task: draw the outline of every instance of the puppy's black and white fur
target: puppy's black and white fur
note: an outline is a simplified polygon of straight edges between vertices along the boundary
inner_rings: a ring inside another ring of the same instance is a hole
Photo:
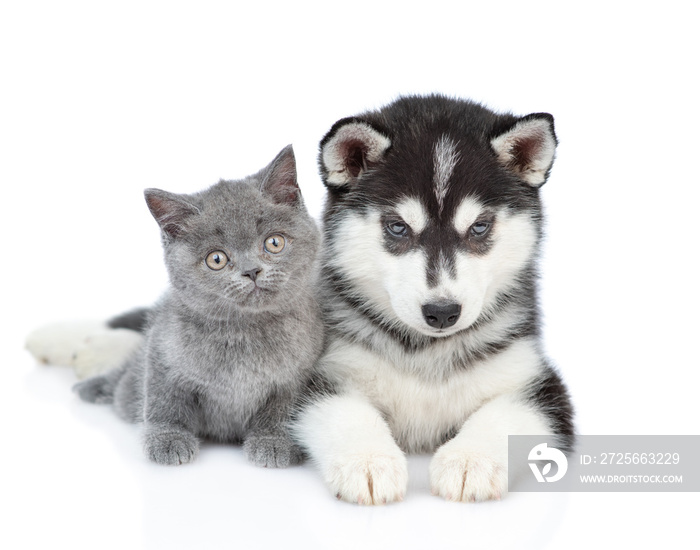
[[[338,121],[320,143],[320,169],[329,194],[324,217],[323,304],[330,343],[318,367],[333,389],[305,405],[295,427],[296,436],[318,466],[333,493],[345,500],[367,504],[402,500],[407,488],[406,452],[435,452],[430,468],[432,492],[450,500],[465,501],[498,499],[507,491],[507,436],[511,434],[557,434],[560,448],[569,449],[573,442],[572,407],[564,384],[542,351],[537,300],[537,256],[542,234],[542,212],[539,189],[548,177],[557,146],[552,115],[541,113],[520,117],[495,113],[475,103],[437,96],[402,98],[382,109]]]

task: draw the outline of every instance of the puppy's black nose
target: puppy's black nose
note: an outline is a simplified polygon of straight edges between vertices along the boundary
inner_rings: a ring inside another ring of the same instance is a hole
[[[448,328],[455,325],[461,314],[461,305],[457,303],[440,303],[430,304],[422,305],[422,313],[427,324],[432,327],[438,329]]]

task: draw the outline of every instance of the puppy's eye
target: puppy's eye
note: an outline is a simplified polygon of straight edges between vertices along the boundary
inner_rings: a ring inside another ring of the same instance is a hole
[[[286,242],[284,237],[280,235],[272,235],[265,240],[264,247],[267,252],[274,254],[279,254],[285,248]]]
[[[399,220],[391,220],[386,223],[385,227],[387,232],[391,235],[395,237],[404,237],[408,236],[409,229],[407,225],[403,221]]]
[[[224,252],[220,251],[213,251],[206,256],[205,262],[208,267],[213,270],[217,271],[223,269],[227,265],[229,260],[227,256]]]
[[[491,223],[483,221],[477,221],[471,226],[470,230],[470,234],[476,237],[482,237],[486,235],[489,231],[491,227]]]

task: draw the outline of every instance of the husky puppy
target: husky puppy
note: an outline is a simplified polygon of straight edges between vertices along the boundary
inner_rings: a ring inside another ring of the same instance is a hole
[[[310,401],[300,413],[293,432],[338,498],[367,505],[402,500],[407,486],[406,453],[435,453],[430,466],[432,492],[449,500],[478,501],[500,498],[507,490],[507,435],[512,434],[555,434],[561,449],[570,449],[573,442],[572,409],[565,385],[542,351],[537,300],[537,256],[542,233],[542,211],[538,188],[547,181],[557,145],[552,115],[539,113],[521,117],[495,113],[476,103],[436,96],[404,97],[382,109],[338,121],[321,141],[319,163],[328,196],[324,217],[322,299],[329,341],[318,367],[333,389]]]

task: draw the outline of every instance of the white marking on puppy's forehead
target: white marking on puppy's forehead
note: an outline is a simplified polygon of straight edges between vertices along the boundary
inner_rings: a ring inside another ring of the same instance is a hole
[[[457,208],[453,220],[453,225],[459,234],[465,234],[469,228],[477,219],[483,210],[483,206],[479,201],[472,197],[465,197]]]
[[[429,220],[429,216],[422,203],[417,198],[409,197],[400,202],[396,209],[397,214],[406,222],[415,233],[421,233],[427,225]]]
[[[456,144],[444,134],[435,144],[433,160],[434,164],[434,173],[433,178],[434,192],[438,202],[440,214],[442,211],[445,198],[449,189],[449,181],[452,175],[454,169],[459,159],[459,155],[456,149]]]
[[[453,269],[453,262],[449,259],[444,251],[440,250],[438,257],[436,268],[438,281],[437,290],[438,299],[444,299],[451,302],[450,298],[451,292],[445,285],[449,286],[450,282],[455,280],[455,274]]]

